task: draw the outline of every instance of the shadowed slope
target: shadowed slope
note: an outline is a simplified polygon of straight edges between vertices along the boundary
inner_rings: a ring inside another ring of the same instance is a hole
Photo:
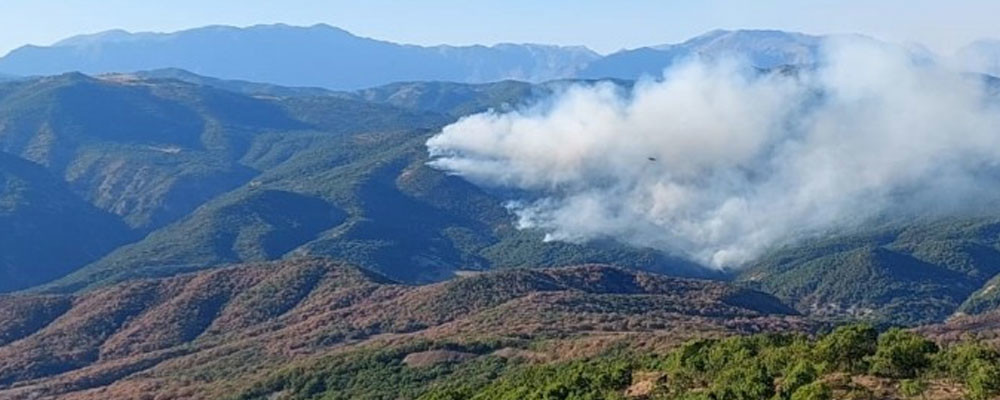
[[[114,248],[136,237],[120,219],[85,202],[77,197],[60,181],[39,165],[0,152],[0,228],[4,231],[0,236],[0,293],[27,288],[64,275],[78,266],[94,260]],[[100,229],[101,235],[89,234],[96,229]]]

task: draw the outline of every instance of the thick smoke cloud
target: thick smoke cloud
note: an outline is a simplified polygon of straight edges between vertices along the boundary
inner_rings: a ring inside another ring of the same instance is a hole
[[[433,166],[485,186],[516,189],[531,194],[509,204],[521,227],[545,230],[548,240],[579,242],[607,238],[681,254],[714,267],[738,267],[772,247],[807,237],[855,227],[873,218],[925,216],[967,212],[1000,198],[994,172],[1000,159],[1000,113],[987,92],[982,79],[914,60],[903,50],[858,39],[826,43],[823,64],[813,68],[762,73],[733,61],[691,62],[665,72],[662,80],[640,82],[628,91],[610,84],[580,85],[568,88],[545,103],[521,111],[472,115],[452,124],[428,141]]]

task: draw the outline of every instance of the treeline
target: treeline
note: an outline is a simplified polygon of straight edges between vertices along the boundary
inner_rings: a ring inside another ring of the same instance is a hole
[[[421,341],[397,347],[367,350],[330,357],[320,362],[283,370],[235,397],[241,400],[280,398],[285,400],[394,399],[445,400],[800,400],[950,399],[985,400],[1000,398],[1000,351],[987,345],[969,341],[941,347],[918,333],[894,328],[881,333],[870,325],[845,325],[817,338],[799,334],[764,334],[692,341],[664,354],[637,351],[627,342],[594,358],[544,364],[493,354],[503,348],[532,348],[536,343],[528,341],[490,341],[463,344]],[[462,352],[475,356],[467,361],[437,363],[425,366],[410,366],[404,360],[408,354],[437,349]]]
[[[957,344],[944,348],[916,333],[893,328],[880,334],[870,325],[848,325],[815,339],[800,335],[761,335],[699,340],[688,343],[666,355],[638,355],[627,351],[590,360],[521,368],[488,383],[441,382],[421,396],[422,400],[622,399],[627,398],[693,400],[813,400],[899,398],[934,399],[937,393],[962,393],[969,400],[988,400],[1000,395],[1000,353],[995,349],[972,342]]]

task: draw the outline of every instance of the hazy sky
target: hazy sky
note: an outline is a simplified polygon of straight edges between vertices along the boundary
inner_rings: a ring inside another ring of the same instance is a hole
[[[132,31],[171,31],[212,24],[245,25],[280,22],[302,26],[321,22],[338,26],[363,36],[415,44],[459,44],[509,42],[532,42],[562,44],[582,44],[604,53],[626,48],[679,41],[715,28],[771,28],[816,33],[862,33],[895,42],[921,42],[936,51],[948,53],[978,37],[1000,37],[1000,0],[755,0],[703,0],[697,1],[643,0],[596,1],[588,0],[502,0],[498,1],[438,0],[93,0],[0,0],[0,54],[27,43],[44,45],[72,35],[121,28]]]

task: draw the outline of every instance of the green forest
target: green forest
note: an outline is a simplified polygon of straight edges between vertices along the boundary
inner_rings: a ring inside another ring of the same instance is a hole
[[[398,349],[373,351],[328,359],[320,366],[285,370],[237,397],[241,400],[265,398],[267,394],[284,393],[283,399],[319,400],[416,398],[423,400],[596,400],[600,399],[725,400],[808,400],[904,398],[988,400],[1000,395],[1000,351],[972,340],[940,345],[915,332],[894,328],[881,332],[869,325],[843,325],[828,333],[814,337],[798,334],[764,334],[693,340],[663,354],[647,353],[621,345],[596,357],[553,363],[532,363],[490,355],[490,351],[502,344],[490,343],[462,347],[452,344],[437,347],[483,354],[468,361],[411,368],[402,361],[406,354],[435,347],[429,343]]]

